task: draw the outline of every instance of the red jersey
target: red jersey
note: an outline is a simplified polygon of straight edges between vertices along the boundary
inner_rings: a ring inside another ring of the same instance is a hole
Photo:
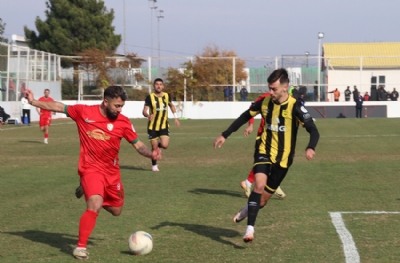
[[[257,134],[257,136],[261,136],[260,135],[263,130],[264,125],[265,123],[265,121],[262,117],[261,120],[259,128]],[[267,96],[270,96],[270,93],[268,92],[266,93],[265,93],[258,97],[254,102],[260,101],[261,100]],[[253,117],[249,120],[249,124],[253,124],[254,122],[254,117]]]
[[[40,109],[41,116],[51,116],[51,111],[46,110],[42,109]],[[54,101],[51,97],[47,97],[47,98],[43,96],[44,97],[40,97],[39,100],[39,101],[43,101],[47,102]]]
[[[125,138],[128,142],[133,143],[138,142],[138,137],[131,123],[127,117],[121,114],[115,120],[111,120],[105,117],[101,114],[99,105],[66,105],[64,110],[65,114],[76,122],[80,140],[80,155],[78,172],[81,176],[85,173],[89,173],[93,172],[108,175],[119,175],[119,159],[118,155],[120,148],[121,138]]]

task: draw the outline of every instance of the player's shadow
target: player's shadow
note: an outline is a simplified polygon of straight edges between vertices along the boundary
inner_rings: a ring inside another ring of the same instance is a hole
[[[129,170],[137,170],[142,171],[149,170],[142,167],[138,167],[130,165],[120,165],[120,169]]]
[[[30,143],[43,144],[43,141],[31,140],[21,140],[17,142],[24,143]]]
[[[171,222],[163,222],[155,226],[150,229],[157,230],[161,228],[169,226],[170,227],[181,227],[188,231],[190,231],[198,235],[204,236],[213,240],[219,242],[223,244],[232,246],[236,249],[244,249],[244,247],[238,245],[226,240],[222,237],[231,238],[240,236],[239,232],[234,230],[204,225],[194,224],[177,223]]]
[[[223,190],[217,189],[211,189],[198,188],[194,189],[187,191],[194,194],[199,194],[197,195],[204,194],[221,195],[225,195],[233,197],[238,197],[243,198],[244,194],[240,193],[236,191]]]
[[[70,255],[77,242],[77,236],[75,235],[73,236],[68,234],[58,233],[53,233],[37,230],[28,230],[20,232],[2,232],[3,234],[7,234],[22,237],[26,239],[34,242],[41,243],[60,249],[60,251],[69,255]],[[90,240],[87,244],[94,245]],[[94,238],[89,238],[92,239]]]

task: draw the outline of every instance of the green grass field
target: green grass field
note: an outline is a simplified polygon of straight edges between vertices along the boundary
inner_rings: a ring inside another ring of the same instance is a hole
[[[310,162],[304,158],[304,149],[308,141],[308,133],[300,128],[295,161],[282,185],[287,196],[284,201],[273,197],[265,208],[260,211],[256,224],[256,238],[252,244],[244,244],[241,239],[247,223],[234,224],[230,219],[247,201],[238,184],[245,179],[252,165],[254,134],[248,138],[243,138],[241,129],[230,137],[221,149],[214,150],[212,146],[215,139],[233,120],[183,120],[178,130],[172,123],[170,148],[163,151],[163,160],[159,161],[160,173],[151,172],[151,162],[137,153],[127,142],[123,141],[120,156],[122,178],[125,188],[125,206],[121,217],[114,217],[102,210],[89,242],[90,262],[358,262],[345,257],[344,248],[349,246],[340,237],[332,220],[330,212],[349,212],[339,214],[355,245],[349,249],[351,255],[359,255],[361,262],[400,262],[400,214],[363,213],[373,211],[400,212],[400,154],[399,150],[400,124],[399,119],[318,119],[316,123],[321,135],[315,158]],[[72,251],[77,241],[78,221],[86,206],[83,199],[76,199],[74,192],[79,183],[77,169],[79,142],[75,124],[70,120],[53,121],[48,145],[44,144],[37,124],[27,127],[8,125],[0,126],[1,159],[0,164],[0,262],[73,262]],[[127,240],[130,234],[138,229],[151,233],[154,239],[154,250],[147,256],[133,256],[128,252]],[[148,145],[144,120],[133,119],[133,123],[141,138]]]

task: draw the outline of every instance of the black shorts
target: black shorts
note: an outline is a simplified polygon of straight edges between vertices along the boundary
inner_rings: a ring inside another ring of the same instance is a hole
[[[169,137],[169,130],[167,129],[162,129],[158,131],[150,130],[148,130],[148,139],[151,140],[155,140],[159,138],[160,137],[166,136]]]
[[[269,158],[265,155],[261,154],[256,154],[254,159],[254,163],[253,170],[254,174],[259,173],[263,173],[267,175],[267,180],[265,188],[265,191],[271,194],[275,193],[276,189],[278,188],[285,177],[288,171],[288,168],[283,168],[281,167],[277,164],[271,162]]]

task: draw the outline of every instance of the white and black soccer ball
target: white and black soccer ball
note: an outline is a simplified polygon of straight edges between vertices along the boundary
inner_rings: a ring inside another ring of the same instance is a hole
[[[128,245],[131,252],[135,255],[145,255],[151,252],[153,248],[153,240],[152,236],[148,233],[144,231],[138,231],[136,232],[131,234],[128,241]]]

